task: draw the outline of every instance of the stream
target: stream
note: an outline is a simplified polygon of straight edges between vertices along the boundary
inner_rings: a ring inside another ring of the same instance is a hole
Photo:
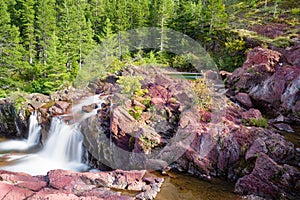
[[[38,144],[41,132],[41,129],[37,122],[36,113],[33,113],[30,118],[30,123],[28,138],[23,140],[7,140],[4,138],[0,138],[0,169],[11,171],[28,173],[32,175],[45,175],[49,170],[56,169],[62,169],[78,171],[85,171],[89,169],[83,158],[85,157],[86,153],[82,143],[83,139],[82,135],[78,128],[76,123],[69,125],[65,124],[58,116],[52,119],[51,127],[49,131],[49,135],[44,147]],[[233,200],[243,199],[239,196],[234,194],[234,185],[219,179],[214,179],[210,182],[204,181],[188,175],[173,172],[169,172],[169,176],[163,176],[157,172],[152,172],[154,175],[162,177],[165,179],[160,192],[156,198],[158,200],[186,200],[203,199],[216,200],[220,199]]]

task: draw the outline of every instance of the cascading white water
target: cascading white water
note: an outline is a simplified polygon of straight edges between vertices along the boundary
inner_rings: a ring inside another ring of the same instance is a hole
[[[38,123],[37,116],[37,111],[36,111],[32,113],[29,119],[29,130],[28,134],[27,143],[29,146],[35,145],[39,143],[39,141],[41,133],[41,127]]]
[[[49,170],[56,169],[63,169],[68,170],[83,171],[88,169],[88,167],[83,161],[83,157],[87,155],[84,150],[83,145],[83,137],[77,124],[69,125],[65,124],[60,118],[56,117],[52,119],[52,120],[48,138],[43,149],[39,152],[35,154],[30,154],[23,157],[15,164],[0,168],[9,171],[23,172],[28,173],[32,175],[45,175]]]
[[[49,133],[49,138],[46,143],[44,148],[40,154],[48,157],[49,158],[58,162],[75,162],[80,163],[82,162],[82,158],[84,154],[83,143],[83,137],[80,131],[77,123],[71,125],[67,125],[59,118],[57,117],[52,119],[51,127]]]
[[[70,115],[74,115],[74,124],[70,125],[64,123],[63,117],[56,117],[52,118],[51,126],[49,132],[48,137],[42,150],[34,154],[29,154],[18,157],[10,156],[15,162],[10,165],[0,168],[9,171],[24,172],[33,175],[45,175],[49,170],[56,169],[63,169],[68,170],[83,171],[88,169],[88,165],[83,162],[87,160],[87,152],[83,146],[83,136],[80,131],[79,122],[89,117],[97,114],[97,110],[100,109],[103,100],[99,99],[99,96],[92,96],[82,101],[78,104],[74,106]],[[30,132],[26,143],[32,144],[37,142],[40,137],[40,128],[38,125],[36,117],[37,113],[33,113],[30,119]],[[82,105],[89,105],[92,103],[96,103],[98,108],[89,113],[82,112]]]
[[[32,113],[29,119],[29,127],[28,136],[26,140],[11,140],[4,142],[0,143],[0,150],[3,151],[17,150],[22,151],[26,150],[38,144],[39,142],[40,137],[41,133],[41,127],[38,123],[37,117],[37,113],[36,111]]]

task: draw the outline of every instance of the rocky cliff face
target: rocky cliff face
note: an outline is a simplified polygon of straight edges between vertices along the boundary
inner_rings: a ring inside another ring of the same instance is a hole
[[[258,47],[255,48],[248,53],[247,59],[242,67],[235,70],[232,74],[227,77],[227,86],[229,89],[228,95],[234,100],[236,100],[244,106],[249,107],[255,106],[265,110],[269,115],[278,116],[284,115],[286,117],[282,121],[300,123],[300,71],[299,58],[295,55],[300,53],[299,45],[280,52]],[[248,94],[249,97],[241,98],[244,93]]]
[[[20,137],[26,137],[27,133],[27,122],[28,116],[26,116],[26,112],[24,110],[18,111],[17,110],[12,100],[8,99],[4,99],[0,100],[0,135],[11,138]]]
[[[292,143],[288,142],[277,132],[270,128],[263,128],[269,124],[250,124],[254,121],[264,120],[260,111],[253,108],[242,108],[226,99],[222,103],[227,105],[223,114],[216,112],[202,110],[194,106],[187,106],[183,102],[189,99],[188,85],[185,89],[170,90],[178,87],[174,81],[162,76],[154,76],[149,87],[145,86],[151,94],[149,103],[160,112],[149,113],[142,103],[136,100],[132,100],[119,93],[109,93],[110,97],[98,112],[97,116],[85,120],[81,125],[85,138],[85,144],[89,149],[90,153],[100,162],[112,168],[133,169],[152,169],[167,170],[171,168],[190,173],[209,180],[211,176],[223,177],[236,182],[236,192],[243,195],[254,194],[269,198],[278,198],[285,196],[292,199],[299,198],[300,173],[297,169],[300,162],[300,149],[296,149]],[[136,105],[143,107],[140,119],[135,119],[130,111]],[[250,97],[245,93],[240,98],[252,101]],[[167,100],[172,99],[176,106]],[[173,95],[180,92],[180,95]],[[145,78],[145,83],[149,82]]]

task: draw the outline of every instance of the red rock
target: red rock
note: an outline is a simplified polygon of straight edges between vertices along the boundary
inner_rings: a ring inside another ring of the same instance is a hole
[[[13,172],[5,171],[0,171],[0,178],[5,181],[9,182],[15,185],[16,186],[29,189],[33,191],[38,191],[44,187],[48,186],[47,185],[47,182],[45,181],[43,177],[34,177],[28,174],[24,173]]]
[[[70,103],[63,101],[59,101],[55,102],[54,106],[55,106],[61,109],[62,111],[63,109],[64,114],[66,112],[70,105]]]
[[[244,106],[248,108],[252,108],[253,106],[251,99],[249,95],[250,94],[244,93],[239,93],[236,95],[236,99]]]
[[[262,72],[273,72],[275,71],[274,67],[276,66],[280,59],[281,55],[280,53],[272,50],[266,49],[264,49],[260,47],[257,47],[253,49],[248,53],[247,58],[243,65],[243,68],[247,69],[251,69],[252,67],[255,71]]]
[[[211,122],[212,118],[212,114],[210,112],[203,110],[201,111],[200,112],[200,117],[203,122]]]
[[[274,183],[273,184],[273,180],[275,176],[280,176],[280,172],[283,168],[280,166],[265,154],[263,153],[259,153],[256,161],[254,170],[253,171],[250,175],[247,175],[238,180],[235,186],[235,192],[246,195],[247,194],[253,194],[263,196],[269,198],[278,198],[283,191]]]
[[[299,69],[300,65],[300,57],[299,59],[300,51],[300,44],[297,45],[292,47],[288,49],[286,55],[285,55],[289,63],[293,65],[298,67]]]
[[[22,188],[9,184],[1,182],[0,183],[0,196],[1,200],[19,200],[26,199],[31,196],[34,192],[28,189]]]
[[[163,106],[165,102],[164,101],[162,98],[154,97],[156,98],[151,98],[151,104],[154,105]]]
[[[65,170],[52,170],[48,172],[49,186],[58,190],[62,190],[66,192],[71,192],[76,194],[76,193],[88,190],[95,188],[95,186],[86,184],[81,178],[81,173],[74,172]]]
[[[257,102],[261,102],[261,104],[265,103],[272,104],[275,106],[280,105],[280,102],[282,94],[283,94],[286,87],[286,81],[284,75],[281,71],[278,71],[271,76],[266,76],[266,80],[263,81],[259,84],[254,84],[250,90],[249,89],[249,94],[253,100],[254,99]]]
[[[267,154],[268,150],[265,143],[262,139],[258,138],[259,139],[256,139],[248,150],[245,156],[245,159],[248,160],[251,158],[253,158],[257,157],[258,153],[262,152]]]
[[[292,133],[294,132],[293,128],[289,125],[285,123],[277,123],[272,125],[277,129],[281,131]]]
[[[250,108],[252,109],[248,109],[250,110],[244,112],[241,114],[243,119],[247,120],[248,121],[249,121],[253,118],[257,119],[261,119],[262,117],[262,115],[260,111],[256,109]]]
[[[84,198],[81,198],[77,196],[74,194],[68,193],[58,190],[47,188],[36,193],[27,199],[30,200],[43,199],[60,200],[84,200]]]
[[[152,99],[155,98],[161,99],[162,103],[166,103],[172,96],[172,95],[171,91],[167,89],[161,85],[157,85],[153,84],[154,85],[149,86],[148,90],[148,94]]]
[[[55,106],[51,106],[49,109],[50,114],[53,116],[60,115],[64,114],[63,110]]]
[[[127,133],[132,133],[136,131],[137,127],[136,120],[125,110],[120,106],[118,106],[112,111],[110,127],[111,132],[115,135],[124,135]]]

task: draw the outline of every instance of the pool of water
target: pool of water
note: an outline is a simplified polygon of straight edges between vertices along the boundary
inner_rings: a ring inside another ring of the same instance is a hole
[[[292,142],[295,146],[296,148],[300,148],[300,125],[295,125],[291,127],[293,128],[295,132],[292,133],[286,132],[281,133],[283,134],[283,135],[286,139],[288,141]]]
[[[214,179],[208,182],[191,176],[187,174],[182,174],[173,172],[169,172],[169,176],[163,176],[165,180],[161,188],[161,190],[155,199],[158,200],[224,200],[239,200],[243,199],[242,197],[233,193],[234,189],[234,184],[229,182],[224,181],[219,179]],[[156,175],[161,177],[163,177],[157,173],[153,173]]]

